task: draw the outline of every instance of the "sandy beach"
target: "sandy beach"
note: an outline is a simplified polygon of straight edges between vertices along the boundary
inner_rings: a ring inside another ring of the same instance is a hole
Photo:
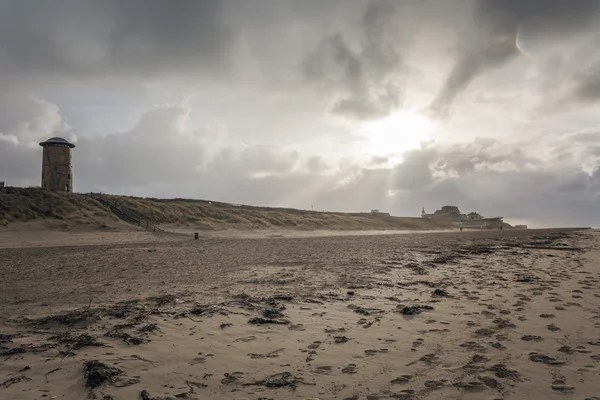
[[[600,233],[589,230],[528,230],[368,235],[288,235],[281,233],[236,237],[203,235],[197,242],[188,235],[161,235],[135,232],[62,234],[36,240],[16,233],[3,236],[0,251],[0,399],[370,399],[600,399]]]

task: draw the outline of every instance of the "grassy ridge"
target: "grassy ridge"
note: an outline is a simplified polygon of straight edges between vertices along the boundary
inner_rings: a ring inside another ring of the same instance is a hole
[[[200,200],[139,198],[123,196],[110,196],[160,224],[173,224],[192,227],[196,229],[264,229],[269,228],[359,230],[428,230],[449,229],[447,224],[419,218],[409,218],[350,213],[321,212],[293,209],[246,206]],[[0,192],[0,224],[7,225],[11,223],[48,219],[63,220],[82,224],[99,225],[111,225],[117,223],[116,218],[107,208],[88,196],[81,194],[54,192],[33,188],[6,188]]]

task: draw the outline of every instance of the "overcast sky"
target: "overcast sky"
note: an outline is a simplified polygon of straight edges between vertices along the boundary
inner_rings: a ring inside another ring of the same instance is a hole
[[[77,192],[97,191],[153,197],[189,197],[241,203],[345,211],[367,211],[375,207],[399,215],[419,215],[423,205],[429,213],[445,204],[536,226],[600,224],[600,0],[163,0],[56,0],[52,1],[6,0],[0,2],[0,178],[10,185],[38,186],[41,174],[41,141],[56,135],[73,141],[74,185]]]

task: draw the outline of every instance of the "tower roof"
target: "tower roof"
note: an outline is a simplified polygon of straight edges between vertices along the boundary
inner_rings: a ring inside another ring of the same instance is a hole
[[[71,148],[75,148],[75,144],[69,142],[65,139],[58,137],[53,137],[43,142],[40,142],[39,145],[43,147],[52,146],[66,146]]]

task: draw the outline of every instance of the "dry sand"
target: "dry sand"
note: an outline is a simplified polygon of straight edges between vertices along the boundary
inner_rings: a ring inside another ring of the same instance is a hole
[[[585,399],[600,398],[600,233],[589,231],[548,230],[344,236],[255,238],[205,237],[196,242],[188,236],[136,234],[111,240],[109,234],[66,235],[43,240],[44,246],[16,238],[0,252],[0,399],[305,399]]]

